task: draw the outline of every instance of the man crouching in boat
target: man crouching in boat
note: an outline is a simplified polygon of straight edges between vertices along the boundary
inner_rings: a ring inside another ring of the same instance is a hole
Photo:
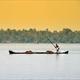
[[[54,47],[55,47],[56,51],[56,53],[58,53],[60,49],[60,48],[57,43]]]

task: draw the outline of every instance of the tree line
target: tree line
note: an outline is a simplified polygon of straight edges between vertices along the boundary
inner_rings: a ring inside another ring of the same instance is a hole
[[[50,43],[48,39],[48,38],[54,43],[80,43],[80,31],[72,31],[72,30],[68,28],[64,28],[63,30],[58,32],[59,31],[55,31],[51,32],[47,29],[43,31],[37,31],[36,29],[22,30],[11,30],[9,29],[5,30],[1,29],[0,32],[0,43]]]

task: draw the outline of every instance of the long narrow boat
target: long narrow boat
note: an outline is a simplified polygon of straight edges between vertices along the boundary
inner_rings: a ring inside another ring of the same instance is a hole
[[[30,51],[20,52],[14,52],[10,50],[9,49],[9,54],[68,54],[69,52],[70,51],[60,52],[55,52],[51,51],[41,52],[34,52]]]

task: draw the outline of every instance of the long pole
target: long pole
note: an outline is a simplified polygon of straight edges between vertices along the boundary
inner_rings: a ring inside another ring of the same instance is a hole
[[[52,41],[47,37],[47,38],[54,47],[55,47]]]

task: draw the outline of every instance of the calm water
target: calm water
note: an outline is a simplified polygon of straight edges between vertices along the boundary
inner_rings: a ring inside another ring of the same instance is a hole
[[[27,50],[38,51],[55,50],[51,44],[0,44],[0,80],[80,80],[80,44],[59,44],[61,48],[62,52],[63,51],[69,50],[70,51],[68,55],[62,54],[58,55],[54,54],[50,55],[51,54],[46,55],[48,54],[33,54],[31,55],[29,54],[25,55],[27,54],[22,55],[24,54],[18,55],[9,55],[8,50],[11,49],[9,50],[20,51],[25,51]]]

